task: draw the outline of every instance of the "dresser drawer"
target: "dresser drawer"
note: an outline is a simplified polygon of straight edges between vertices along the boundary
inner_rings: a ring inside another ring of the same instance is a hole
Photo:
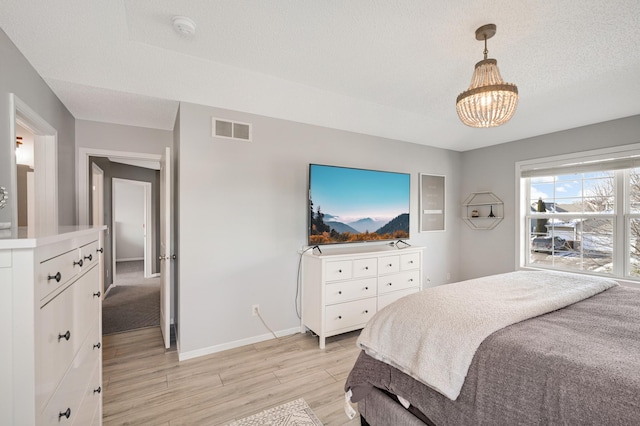
[[[325,285],[325,300],[327,305],[376,296],[377,286],[377,278],[371,278],[367,279],[339,282]]]
[[[392,256],[388,256],[380,257],[378,263],[378,270],[379,274],[395,273],[400,271],[400,255],[394,255]]]
[[[377,300],[376,297],[327,306],[325,308],[325,326],[327,332],[348,328],[353,328],[357,326],[364,326],[376,311]]]
[[[346,261],[331,261],[326,263],[326,268],[325,273],[326,277],[326,281],[334,281],[339,280],[348,279],[352,278],[352,269],[353,265],[351,259]]]
[[[99,258],[99,253],[97,252],[99,244],[98,240],[80,247],[80,258],[83,262],[82,271],[90,269],[92,265],[98,262]]]
[[[36,352],[36,375],[38,379],[36,386],[36,406],[39,410],[49,399],[67,369],[82,341],[74,326],[74,311],[79,308],[74,306],[74,288],[72,285],[40,309],[36,323],[40,324],[36,332],[35,348]]]
[[[96,267],[91,269],[72,286],[75,287],[75,302],[79,313],[77,317],[78,322],[77,327],[77,331],[80,336],[84,337],[89,330],[90,326],[97,320],[100,314],[100,307],[102,300],[99,293],[100,289],[100,268]]]
[[[36,296],[39,301],[43,299],[78,275],[80,271],[80,267],[78,263],[80,259],[78,250],[75,249],[45,261],[41,263],[37,269],[36,280]]]
[[[418,270],[403,272],[378,278],[378,295],[404,289],[415,287],[419,289],[420,285],[420,271]]]
[[[368,258],[366,259],[357,259],[353,261],[353,277],[356,278],[375,277],[377,274],[377,258]]]
[[[97,410],[101,399],[102,388],[100,376],[99,360],[93,368],[93,372],[85,390],[80,406],[75,417],[74,424],[77,425],[91,425],[94,420],[94,418],[97,414]]]
[[[94,297],[93,293],[98,291],[99,281],[98,272],[100,268],[92,268],[86,275],[82,277],[40,309],[38,313],[37,323],[41,325],[36,332],[36,373],[39,378],[36,388],[36,407],[42,407],[56,387],[91,329],[99,320],[99,305],[101,301],[99,297]],[[96,330],[92,345],[101,341],[100,336]]]
[[[405,296],[418,292],[420,290],[416,287],[406,289],[383,294],[379,296],[378,301],[378,311],[382,309],[388,305]]]
[[[409,254],[404,254],[400,256],[400,270],[405,270],[420,269],[421,253],[407,253]]]
[[[97,338],[99,328],[97,321],[93,326],[91,334],[85,340],[82,344],[78,353],[70,364],[70,368],[64,376],[62,380],[41,414],[41,421],[37,424],[52,425],[70,425],[74,424],[81,425],[78,418],[82,412],[81,408],[88,386],[92,385],[88,381],[94,370],[98,369],[101,349],[94,347],[94,343]],[[70,414],[67,419],[66,413]]]

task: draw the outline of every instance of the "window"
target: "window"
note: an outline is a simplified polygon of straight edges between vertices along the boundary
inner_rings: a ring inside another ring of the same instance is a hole
[[[518,171],[520,182],[520,266],[562,270],[640,280],[640,146],[634,145],[632,150],[594,152],[560,158],[518,163]]]

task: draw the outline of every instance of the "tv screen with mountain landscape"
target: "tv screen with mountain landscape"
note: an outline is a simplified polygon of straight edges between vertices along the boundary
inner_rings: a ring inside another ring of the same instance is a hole
[[[314,245],[409,239],[410,175],[406,173],[351,168],[314,164],[309,165],[309,245]]]

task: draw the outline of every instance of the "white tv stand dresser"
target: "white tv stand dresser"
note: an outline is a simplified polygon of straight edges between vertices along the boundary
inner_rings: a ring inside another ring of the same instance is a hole
[[[422,267],[423,247],[414,247],[398,248],[387,245],[378,245],[373,247],[359,248],[321,248],[322,254],[316,249],[306,251],[302,258],[301,332],[305,333],[308,329],[319,335],[319,347],[324,350],[326,338],[332,336],[363,328],[371,317],[379,310],[398,299],[422,289]]]

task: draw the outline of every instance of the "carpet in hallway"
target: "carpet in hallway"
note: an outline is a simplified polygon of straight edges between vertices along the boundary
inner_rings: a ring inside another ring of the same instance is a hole
[[[157,285],[119,285],[111,289],[107,294],[103,302],[103,335],[112,334],[147,327],[158,326],[160,322],[159,308],[160,306],[160,292],[159,279]]]

